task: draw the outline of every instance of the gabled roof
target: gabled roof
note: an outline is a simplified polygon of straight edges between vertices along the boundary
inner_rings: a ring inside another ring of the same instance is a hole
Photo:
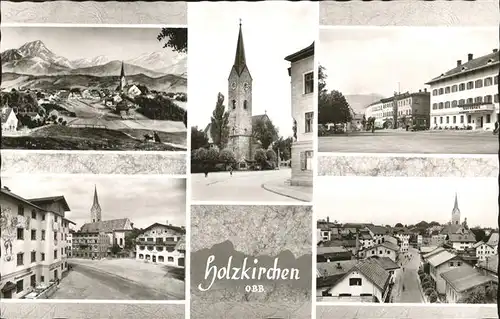
[[[420,248],[420,252],[423,253],[423,256],[425,259],[428,254],[431,254],[439,247],[435,246],[423,246]],[[441,246],[440,248],[442,248]]]
[[[459,267],[449,271],[442,273],[441,276],[448,284],[452,286],[455,291],[460,292],[466,291],[481,285],[494,281],[494,278],[488,275],[483,275],[475,269],[467,264],[463,264],[463,265]]]
[[[127,218],[121,218],[123,219],[118,219],[108,220],[91,223],[86,223],[81,227],[80,231],[83,232],[103,232],[107,233],[112,232],[116,230],[125,230],[126,223],[130,220]]]
[[[434,78],[425,84],[430,84],[459,75],[463,74],[467,74],[474,71],[487,67],[495,66],[499,64],[499,52],[493,52],[483,56],[473,59],[455,67],[447,71],[441,75]]]
[[[342,276],[350,270],[351,270],[354,265],[359,261],[356,260],[342,260],[344,261],[328,262],[320,262],[316,263],[317,277],[328,277],[342,275]]]
[[[377,225],[367,225],[366,227],[373,233],[376,235],[384,235],[388,233],[389,231],[386,227]]]
[[[445,250],[440,252],[439,253],[428,258],[428,263],[435,267],[436,267],[458,256]]]
[[[366,249],[367,250],[375,248],[381,247],[393,250],[394,251],[399,251],[400,247],[397,245],[391,242],[385,241],[385,242],[375,245]]]
[[[328,241],[322,241],[324,247],[331,247],[335,246],[344,247],[356,247],[356,240],[332,240]]]
[[[64,197],[65,196],[53,196],[53,197],[33,198],[27,200],[37,205],[48,204],[58,202],[62,203],[63,206],[65,211],[70,211],[69,205],[68,204]]]
[[[499,233],[497,232],[493,232],[492,234],[491,232],[490,238],[488,240],[487,244],[491,246],[497,246],[499,242]]]
[[[477,248],[482,245],[485,244],[483,241],[480,241],[476,243],[473,245],[473,248]]]
[[[12,112],[13,114],[13,109],[10,107],[5,107],[7,108],[2,108],[1,115],[1,122],[4,123],[5,123],[11,114]]]
[[[299,61],[314,55],[314,41],[312,44],[307,47],[296,52],[286,57],[285,56],[285,60],[291,62],[291,63]]]
[[[151,225],[144,229],[143,229],[142,233],[143,233],[152,228],[158,226],[166,228],[179,232],[183,234],[185,234],[185,228],[180,227],[176,226],[163,224],[159,223],[155,223]]]
[[[471,232],[468,234],[450,234],[449,237],[449,241],[452,242],[466,242],[471,243],[471,242],[475,243],[476,242],[475,235]]]
[[[262,121],[269,120],[269,116],[268,118],[267,114],[259,114],[261,115],[256,115],[252,116],[252,127],[256,127],[255,126],[258,122],[262,120]]]
[[[398,269],[401,267],[394,262],[388,257],[372,257],[368,259],[370,259],[375,262],[377,263],[383,268],[388,271],[391,270]]]
[[[0,193],[20,201],[36,209],[43,211],[45,211],[44,209],[31,202],[26,199],[25,199],[20,196],[13,193],[9,190],[4,188],[0,188]]]
[[[381,290],[384,291],[385,288],[390,276],[389,272],[384,269],[380,264],[369,259],[367,259],[357,263],[346,275],[356,270],[361,273],[376,286]]]

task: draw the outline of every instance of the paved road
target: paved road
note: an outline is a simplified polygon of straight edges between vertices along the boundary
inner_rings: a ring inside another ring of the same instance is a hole
[[[414,132],[386,130],[374,132],[352,133],[346,135],[340,135],[324,137],[319,137],[318,144],[319,152],[391,153],[411,153],[434,154],[497,154],[499,149],[498,139],[498,135],[494,135],[490,132],[454,131],[436,131]]]
[[[409,259],[403,258],[403,265],[401,271],[401,281],[405,288],[396,302],[407,303],[423,303],[424,301],[421,294],[420,289],[418,277],[418,269],[420,265],[419,254],[417,250],[410,247],[408,253]]]
[[[264,183],[277,180],[285,181],[291,177],[291,169],[281,169],[272,171],[235,171],[232,176],[227,172],[219,172],[211,173],[205,178],[204,174],[192,174],[191,182],[192,196],[192,200],[199,201],[255,201],[278,202],[300,202],[300,201],[268,191],[262,187]]]
[[[148,287],[141,283],[94,268],[79,264],[71,264],[73,268],[63,280],[61,280],[59,287],[51,299],[80,299],[133,300],[165,300],[178,299],[177,297],[171,296],[168,293]]]

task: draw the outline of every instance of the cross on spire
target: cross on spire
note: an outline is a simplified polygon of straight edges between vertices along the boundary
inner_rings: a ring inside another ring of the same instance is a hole
[[[240,27],[242,24],[242,19],[240,17],[239,22]]]

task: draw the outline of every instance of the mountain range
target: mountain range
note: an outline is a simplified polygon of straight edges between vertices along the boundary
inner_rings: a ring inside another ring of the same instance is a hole
[[[71,75],[110,76],[116,76],[120,74],[121,65],[122,61],[112,60],[103,55],[92,58],[85,58],[74,60],[70,60],[56,54],[46,47],[42,41],[38,40],[26,43],[17,49],[10,49],[1,53],[2,68],[2,72],[16,73],[27,75]],[[143,74],[152,77],[160,77],[167,74],[172,74],[186,77],[187,61],[187,56],[180,53],[177,57],[173,58],[166,52],[145,53],[135,58],[123,61],[125,72],[127,76],[132,75]]]

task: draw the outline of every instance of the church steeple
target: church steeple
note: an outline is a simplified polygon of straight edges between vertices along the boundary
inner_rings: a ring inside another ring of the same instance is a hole
[[[124,63],[123,60],[121,65],[120,82],[119,89],[122,93],[125,88],[127,84],[127,83],[125,75],[124,67]]]
[[[457,193],[455,193],[455,197],[454,206],[452,212],[452,221],[451,219],[452,224],[459,225],[460,223],[460,210],[458,206],[458,198]]]
[[[240,20],[239,29],[239,33],[237,43],[235,58],[233,67],[236,71],[239,76],[242,73],[246,66],[246,61],[244,45],[243,38],[242,29],[241,18]]]
[[[95,186],[93,202],[93,204],[91,208],[91,222],[97,222],[101,221],[101,209],[98,198],[96,186]]]
[[[122,60],[121,69],[120,78],[125,77],[124,67],[124,63]]]

